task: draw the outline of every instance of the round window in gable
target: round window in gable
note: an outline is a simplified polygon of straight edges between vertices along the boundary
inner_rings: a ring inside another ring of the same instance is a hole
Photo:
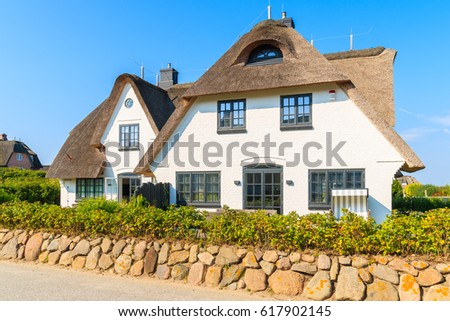
[[[251,52],[248,60],[248,64],[253,64],[257,65],[268,64],[281,63],[283,59],[283,55],[280,49],[274,46],[270,45],[263,45],[258,47]]]
[[[133,99],[129,98],[128,97],[125,101],[125,104],[124,102],[125,107],[130,108],[132,107],[134,102],[133,103]]]

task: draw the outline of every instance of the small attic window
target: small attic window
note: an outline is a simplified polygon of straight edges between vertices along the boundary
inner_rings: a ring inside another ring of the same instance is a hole
[[[274,46],[270,45],[262,45],[253,50],[250,54],[248,61],[248,65],[264,65],[280,63],[283,61],[283,55],[280,49]]]

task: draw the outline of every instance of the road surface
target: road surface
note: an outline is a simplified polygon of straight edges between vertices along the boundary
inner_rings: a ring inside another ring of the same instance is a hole
[[[0,300],[17,300],[82,301],[92,301],[96,300],[103,301],[237,301],[270,300],[274,299],[267,293],[252,294],[244,290],[233,291],[208,288],[202,286],[196,287],[181,283],[168,280],[163,281],[147,277],[138,278],[122,277],[105,272],[105,273],[69,270],[61,267],[55,267],[41,264],[5,261],[0,261]]]

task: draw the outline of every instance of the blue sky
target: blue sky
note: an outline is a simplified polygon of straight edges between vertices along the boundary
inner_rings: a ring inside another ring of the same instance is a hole
[[[123,73],[139,73],[140,63],[145,65],[147,80],[154,83],[156,73],[169,62],[180,72],[179,82],[193,82],[224,53],[241,35],[250,30],[251,26],[266,18],[268,0],[223,1],[201,0],[192,1],[178,0],[59,1],[42,0],[38,1],[0,0],[0,122],[0,132],[6,132],[10,139],[21,139],[37,152],[44,164],[50,164],[72,128],[108,96],[116,77]],[[398,50],[394,68],[396,114],[397,120],[396,129],[425,163],[428,168],[414,174],[421,182],[442,185],[450,183],[450,171],[448,167],[450,156],[450,62],[450,24],[448,20],[450,1],[442,0],[413,1],[355,0],[308,1],[304,0],[271,0],[273,19],[280,19],[282,7],[295,22],[297,31],[309,40],[313,37],[316,48],[323,53],[348,50],[350,30],[354,33],[354,49],[382,46]]]

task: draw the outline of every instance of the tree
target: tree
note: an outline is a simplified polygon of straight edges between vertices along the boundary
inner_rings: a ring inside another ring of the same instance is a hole
[[[401,184],[398,180],[394,179],[392,183],[392,197],[393,199],[399,197],[403,197],[403,189]]]

